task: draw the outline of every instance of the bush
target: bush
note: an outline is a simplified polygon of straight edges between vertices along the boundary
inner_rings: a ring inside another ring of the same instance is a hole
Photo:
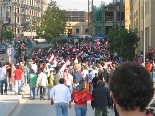
[[[47,51],[48,50],[52,47],[51,46],[43,48],[43,50]]]
[[[35,47],[31,49],[31,52],[36,52],[41,48],[39,47]]]
[[[59,46],[60,45],[64,45],[67,41],[67,39],[61,39],[59,40],[58,41]]]

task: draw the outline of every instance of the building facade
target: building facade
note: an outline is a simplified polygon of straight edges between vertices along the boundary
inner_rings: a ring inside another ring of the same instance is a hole
[[[154,14],[155,8],[155,0],[145,0],[145,48],[146,52],[150,52],[149,51],[150,46],[151,48],[155,48],[155,38],[154,40],[155,34],[155,12]],[[139,43],[139,48],[142,50],[144,50],[144,45],[143,30],[144,32],[143,27],[143,21],[144,11],[143,13],[144,7],[143,7],[144,5],[143,0],[130,0],[130,22],[131,20],[130,28],[133,29],[137,29],[138,31],[138,35],[141,39]]]
[[[14,38],[17,39],[19,38],[20,39],[24,38],[24,32],[31,32],[32,20],[34,20],[39,19],[37,20],[42,20],[42,18],[43,14],[47,7],[47,0],[10,0],[2,0],[0,6],[1,4],[1,10],[0,14],[1,20],[1,24],[4,25],[0,28],[4,30],[4,26],[5,24],[5,28],[12,28],[14,33]],[[29,36],[31,36],[30,34]]]
[[[125,27],[128,31],[130,28],[130,0],[125,0]]]
[[[82,35],[88,35],[88,24],[87,20],[88,16],[87,17],[88,13],[86,13],[86,11],[69,10],[66,10],[67,16],[68,14],[68,20],[67,18],[68,22],[67,20],[67,25],[65,33],[67,35],[70,30],[72,36],[75,36],[82,37]]]

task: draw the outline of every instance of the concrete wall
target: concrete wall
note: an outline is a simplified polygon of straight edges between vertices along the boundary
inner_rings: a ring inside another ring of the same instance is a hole
[[[146,48],[145,49],[147,53],[149,51],[149,47],[151,47],[155,48],[155,38],[154,40],[155,34],[155,12],[154,14],[155,8],[155,0],[146,0],[145,7],[146,7],[145,11],[146,9],[145,20],[145,30],[146,34],[145,32],[146,37],[145,35],[146,40],[145,44]],[[139,32],[138,35],[141,39],[139,43],[139,46],[142,51],[144,49],[143,40],[144,42],[143,35],[143,0],[132,0],[132,3],[131,0],[130,1],[130,5],[131,9],[130,10],[131,14],[130,17],[131,25],[131,29],[133,29],[137,28]]]

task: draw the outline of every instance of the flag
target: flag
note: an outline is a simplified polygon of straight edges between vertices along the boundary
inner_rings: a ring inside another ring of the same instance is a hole
[[[76,104],[82,103],[90,100],[94,100],[94,98],[93,97],[89,91],[89,78],[88,76],[88,81],[87,86],[84,90],[80,89],[76,91],[73,91],[72,94],[72,98]]]
[[[78,63],[78,62],[77,55],[74,61],[74,63]]]
[[[58,66],[57,65],[57,60],[55,56],[53,63],[54,63],[54,67]]]
[[[15,68],[13,63],[12,62],[11,71],[11,76],[10,81],[11,83],[10,84],[12,85],[14,81],[14,76],[13,75]]]
[[[50,56],[49,62],[52,62],[54,58],[54,54],[52,52],[51,58]]]
[[[73,54],[75,52],[79,52],[79,49],[75,48],[73,50]]]
[[[9,54],[9,63],[13,62],[11,60],[11,54]]]
[[[78,55],[77,57],[80,57],[84,54],[82,50]]]

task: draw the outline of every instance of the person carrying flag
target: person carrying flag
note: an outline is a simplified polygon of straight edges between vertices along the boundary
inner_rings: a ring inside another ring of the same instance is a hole
[[[79,81],[79,85],[77,86],[76,87],[74,91],[72,93],[72,99],[74,100],[75,104],[75,108],[76,116],[86,116],[87,108],[87,101],[91,100],[95,100],[94,99],[89,91],[89,77],[88,79],[88,83],[86,87],[87,88],[83,88],[85,87],[85,80],[81,80]]]

